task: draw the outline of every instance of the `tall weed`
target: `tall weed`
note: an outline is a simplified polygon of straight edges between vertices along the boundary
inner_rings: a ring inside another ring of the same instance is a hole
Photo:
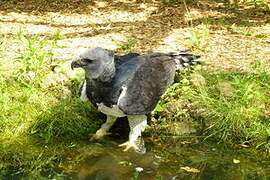
[[[53,49],[57,47],[57,42],[60,38],[60,31],[56,31],[53,36],[53,40],[49,40],[43,37],[33,36],[35,37],[26,37],[23,33],[21,29],[17,34],[17,37],[22,48],[20,50],[19,55],[15,60],[17,66],[15,72],[14,70],[14,75],[17,80],[24,85],[29,86],[29,84],[39,85],[41,81],[41,77],[43,76],[45,72],[51,70],[54,59]]]
[[[207,50],[205,49],[207,48],[206,39],[208,38],[209,34],[209,30],[206,26],[202,25],[204,26],[200,26],[199,29],[196,29],[191,32],[191,36],[189,38],[186,42],[186,46],[191,49]]]

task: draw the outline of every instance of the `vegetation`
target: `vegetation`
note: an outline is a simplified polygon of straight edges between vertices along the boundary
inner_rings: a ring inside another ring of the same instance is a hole
[[[77,1],[68,2],[68,8],[56,8],[53,3],[43,2],[43,11],[37,12],[37,7],[27,6],[23,3],[0,2],[0,13],[3,18],[0,22],[0,173],[0,179],[4,179],[10,174],[22,178],[38,179],[43,176],[52,179],[64,179],[68,177],[65,172],[72,174],[78,164],[96,149],[102,151],[99,144],[89,145],[87,141],[104,120],[104,116],[99,113],[89,104],[81,102],[78,97],[78,88],[83,76],[82,71],[70,71],[70,61],[81,48],[100,46],[124,53],[133,52],[144,53],[156,50],[160,51],[177,50],[181,47],[190,48],[196,54],[200,54],[205,64],[177,74],[174,83],[164,96],[150,117],[148,133],[158,141],[164,137],[171,137],[188,140],[177,144],[177,147],[185,148],[187,143],[197,142],[198,138],[202,142],[225,144],[233,147],[250,148],[254,154],[270,153],[270,97],[269,34],[270,30],[269,17],[269,2],[265,0],[253,0],[218,3],[201,1],[197,2],[172,0],[152,3],[131,2],[120,5],[114,2],[95,3],[96,9],[84,9],[91,6],[80,5]],[[119,11],[105,11],[107,4],[124,13],[118,18]],[[172,160],[165,147],[158,154]],[[135,172],[132,179],[138,179],[142,173]],[[127,162],[127,167],[132,167],[128,160],[122,159],[118,162]],[[97,15],[84,13],[98,11]],[[184,162],[177,162],[175,166],[179,170],[179,164]],[[36,12],[30,17],[29,11]],[[267,174],[259,168],[261,174]],[[115,144],[110,145],[114,151]],[[60,169],[51,170],[55,166]]]
[[[190,74],[190,72],[182,73],[177,76],[179,82],[174,84],[168,91],[153,114],[159,117],[158,119],[166,125],[167,121],[166,119],[170,119],[170,123],[181,121],[194,121],[198,123],[201,131],[200,133],[205,136],[204,139],[210,139],[224,143],[237,143],[262,149],[269,151],[269,130],[270,126],[269,117],[269,101],[270,77],[261,66],[251,72],[219,71],[212,72],[207,70],[201,70]]]
[[[201,28],[200,26],[198,30],[194,30],[191,32],[191,36],[189,38],[186,43],[186,46],[191,49],[193,49],[206,50],[207,46],[206,40],[209,35],[209,31],[207,27],[206,26],[202,26]]]
[[[0,102],[5,105],[1,107],[0,112],[1,136],[6,137],[17,137],[34,134],[41,137],[47,141],[52,137],[65,136],[71,138],[77,137],[87,138],[88,133],[94,130],[95,126],[95,121],[89,121],[88,115],[93,113],[89,104],[83,104],[76,98],[77,90],[73,90],[72,86],[78,86],[79,80],[69,80],[64,74],[55,72],[57,66],[59,66],[51,50],[56,47],[57,41],[56,36],[52,40],[44,39],[39,39],[38,37],[26,38],[20,31],[18,34],[19,46],[23,48],[20,50],[18,58],[14,59],[15,65],[13,73],[7,74],[1,73],[0,90],[1,91]],[[51,79],[57,79],[52,82]],[[91,117],[95,118],[95,114]]]

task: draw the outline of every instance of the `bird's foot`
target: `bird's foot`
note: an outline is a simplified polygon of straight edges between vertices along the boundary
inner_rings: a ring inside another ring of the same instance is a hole
[[[117,146],[121,147],[125,147],[125,149],[123,151],[125,152],[129,150],[131,148],[133,148],[135,151],[139,149],[135,142],[136,141],[128,141],[126,142]]]
[[[96,141],[102,139],[104,136],[112,134],[108,132],[106,132],[108,131],[102,128],[101,128],[91,137],[90,141],[93,141],[91,142]]]

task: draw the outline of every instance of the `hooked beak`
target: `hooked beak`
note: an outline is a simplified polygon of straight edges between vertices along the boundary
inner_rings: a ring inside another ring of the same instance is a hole
[[[72,61],[71,66],[72,71],[74,68],[78,68],[83,66],[83,64],[81,60],[80,59]]]

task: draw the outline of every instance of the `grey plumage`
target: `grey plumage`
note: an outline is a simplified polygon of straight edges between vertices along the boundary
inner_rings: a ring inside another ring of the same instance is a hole
[[[101,76],[94,75],[95,79],[91,77],[91,73],[86,69],[87,95],[88,99],[95,105],[98,103],[103,103],[107,106],[118,105],[121,110],[126,114],[148,114],[154,109],[160,98],[166,90],[173,82],[175,71],[182,68],[197,64],[194,59],[199,57],[184,52],[174,53],[154,53],[145,55],[133,54],[128,54],[124,56],[115,56],[108,50],[97,48],[92,52],[97,54],[85,53],[81,59],[84,63],[96,61],[102,61],[98,63],[101,66],[105,64],[107,65],[106,69],[102,68],[104,72],[100,72]],[[124,86],[127,90],[126,91],[125,97],[118,100]],[[101,59],[97,60],[100,55]],[[113,64],[113,67],[108,66]],[[112,74],[107,76],[106,74]]]
[[[103,112],[110,116],[111,116],[109,108],[113,109],[120,112],[119,118],[123,114],[129,117],[135,121],[136,117],[146,120],[143,115],[150,113],[155,107],[161,97],[173,82],[176,70],[178,70],[199,63],[193,60],[200,57],[190,54],[185,51],[166,53],[155,53],[140,55],[136,53],[132,53],[122,56],[115,55],[112,51],[100,48],[95,48],[89,50],[82,54],[78,60],[72,62],[72,68],[80,67],[85,70],[85,89],[87,98],[98,108],[103,108]],[[140,132],[144,130],[144,123],[143,123],[140,131],[136,134],[140,135]],[[133,137],[131,133],[129,138]]]

